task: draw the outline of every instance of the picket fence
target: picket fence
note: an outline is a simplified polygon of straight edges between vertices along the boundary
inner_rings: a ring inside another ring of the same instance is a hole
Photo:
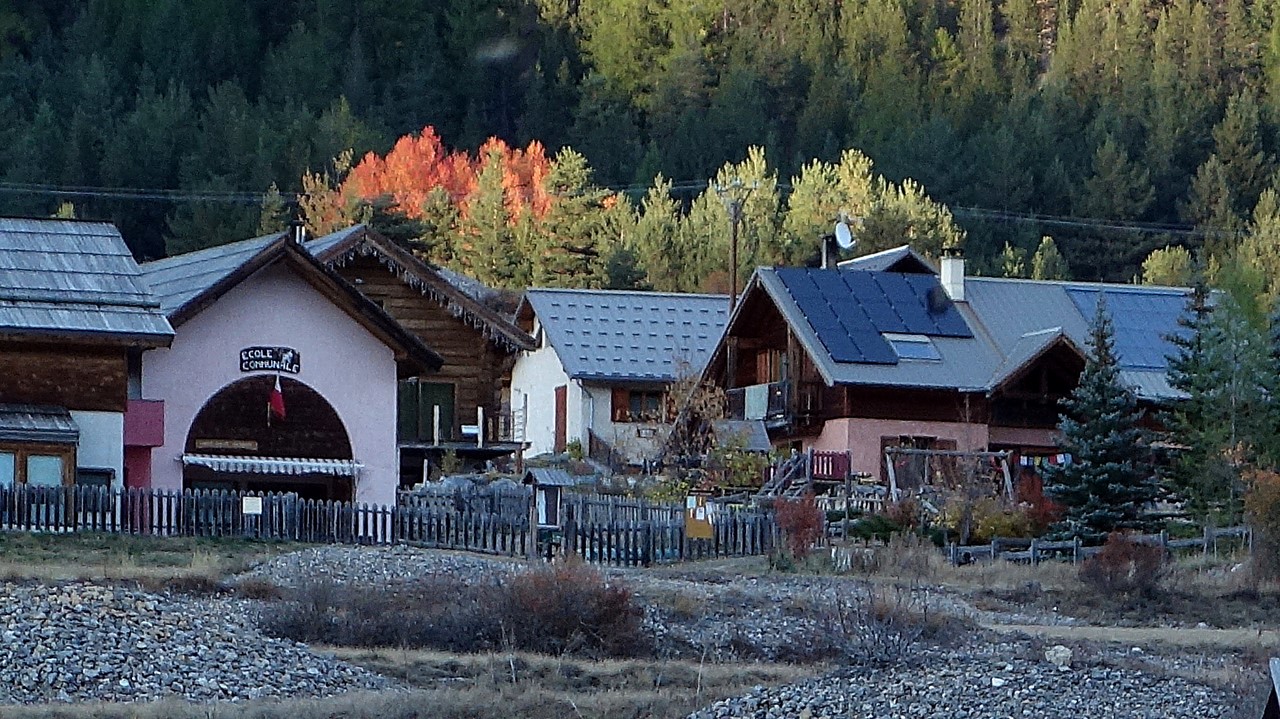
[[[474,511],[470,505],[415,503],[387,506],[303,499],[291,494],[244,494],[216,491],[14,486],[0,489],[0,531],[55,533],[95,532],[139,536],[218,537],[321,543],[376,545],[400,544],[513,556],[549,557],[572,551],[591,563],[636,566],[705,558],[765,554],[779,543],[772,515],[761,511],[721,509],[713,513],[713,539],[687,539],[682,507],[592,496],[565,498],[563,527],[538,529],[536,537],[530,531],[529,512],[514,512],[509,501],[494,506],[495,511]]]

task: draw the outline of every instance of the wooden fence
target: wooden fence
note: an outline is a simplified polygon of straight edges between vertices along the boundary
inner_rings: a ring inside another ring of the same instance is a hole
[[[695,541],[684,536],[684,507],[593,495],[566,497],[564,527],[532,534],[527,507],[516,513],[507,494],[488,511],[473,511],[482,505],[423,502],[386,506],[301,499],[293,494],[240,494],[222,491],[174,491],[85,487],[18,487],[0,488],[0,530],[54,533],[95,532],[144,536],[231,537],[302,542],[376,545],[401,544],[515,556],[549,556],[570,550],[592,563],[635,566],[703,558],[765,554],[777,544],[777,529],[770,512],[717,507],[712,509],[713,539]]]
[[[965,564],[977,561],[998,559],[1035,564],[1045,560],[1069,560],[1079,562],[1100,552],[1102,546],[1085,546],[1078,540],[1054,541],[1031,539],[996,538],[988,545],[959,546],[953,543],[947,547],[948,557],[953,564]],[[1220,541],[1224,539],[1235,539],[1248,546],[1252,546],[1252,530],[1245,526],[1223,528],[1205,528],[1201,537],[1182,539],[1171,539],[1166,531],[1157,534],[1131,535],[1131,539],[1137,542],[1160,547],[1166,551],[1183,550],[1194,550],[1217,555]]]
[[[691,539],[684,534],[684,509],[673,504],[629,509],[636,513],[654,511],[656,516],[648,520],[629,517],[624,512],[610,519],[598,502],[589,500],[565,503],[560,543],[563,551],[575,553],[591,563],[631,566],[720,557],[756,556],[769,553],[781,543],[772,513],[752,509],[708,506],[712,526],[712,537],[708,539]]]

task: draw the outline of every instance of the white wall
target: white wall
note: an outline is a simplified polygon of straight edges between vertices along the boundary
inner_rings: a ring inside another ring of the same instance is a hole
[[[613,385],[595,384],[588,384],[583,387],[585,393],[594,399],[594,408],[588,407],[591,418],[590,426],[593,432],[607,443],[629,463],[640,464],[646,460],[655,458],[662,442],[665,438],[670,426],[664,423],[642,422],[627,422],[615,423],[612,419],[612,395]],[[642,434],[650,435],[643,438]]]
[[[113,487],[123,487],[124,421],[124,413],[112,412],[70,410],[70,414],[79,428],[80,433],[77,449],[77,467],[113,470]]]
[[[513,408],[525,406],[525,440],[529,445],[526,455],[535,456],[554,452],[555,434],[555,387],[568,385],[567,407],[566,442],[577,438],[585,442],[582,419],[582,401],[580,387],[569,380],[554,349],[546,341],[535,351],[522,351],[514,363],[511,382],[511,404]]]

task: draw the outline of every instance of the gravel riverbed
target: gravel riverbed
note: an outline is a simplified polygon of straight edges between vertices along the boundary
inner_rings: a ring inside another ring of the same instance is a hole
[[[393,683],[358,667],[314,653],[301,644],[263,637],[235,601],[203,601],[79,583],[52,586],[0,585],[0,704],[60,701],[146,701],[179,697],[199,702],[294,697],[324,697],[355,689],[388,689]]]

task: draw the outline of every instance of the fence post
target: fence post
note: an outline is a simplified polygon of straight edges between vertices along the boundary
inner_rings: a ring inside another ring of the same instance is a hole
[[[1073,538],[1073,564],[1079,564],[1081,557],[1081,543],[1080,538],[1077,536]]]
[[[1034,537],[1031,539],[1030,550],[1030,562],[1033,567],[1037,565],[1039,560],[1038,553],[1037,541]]]

